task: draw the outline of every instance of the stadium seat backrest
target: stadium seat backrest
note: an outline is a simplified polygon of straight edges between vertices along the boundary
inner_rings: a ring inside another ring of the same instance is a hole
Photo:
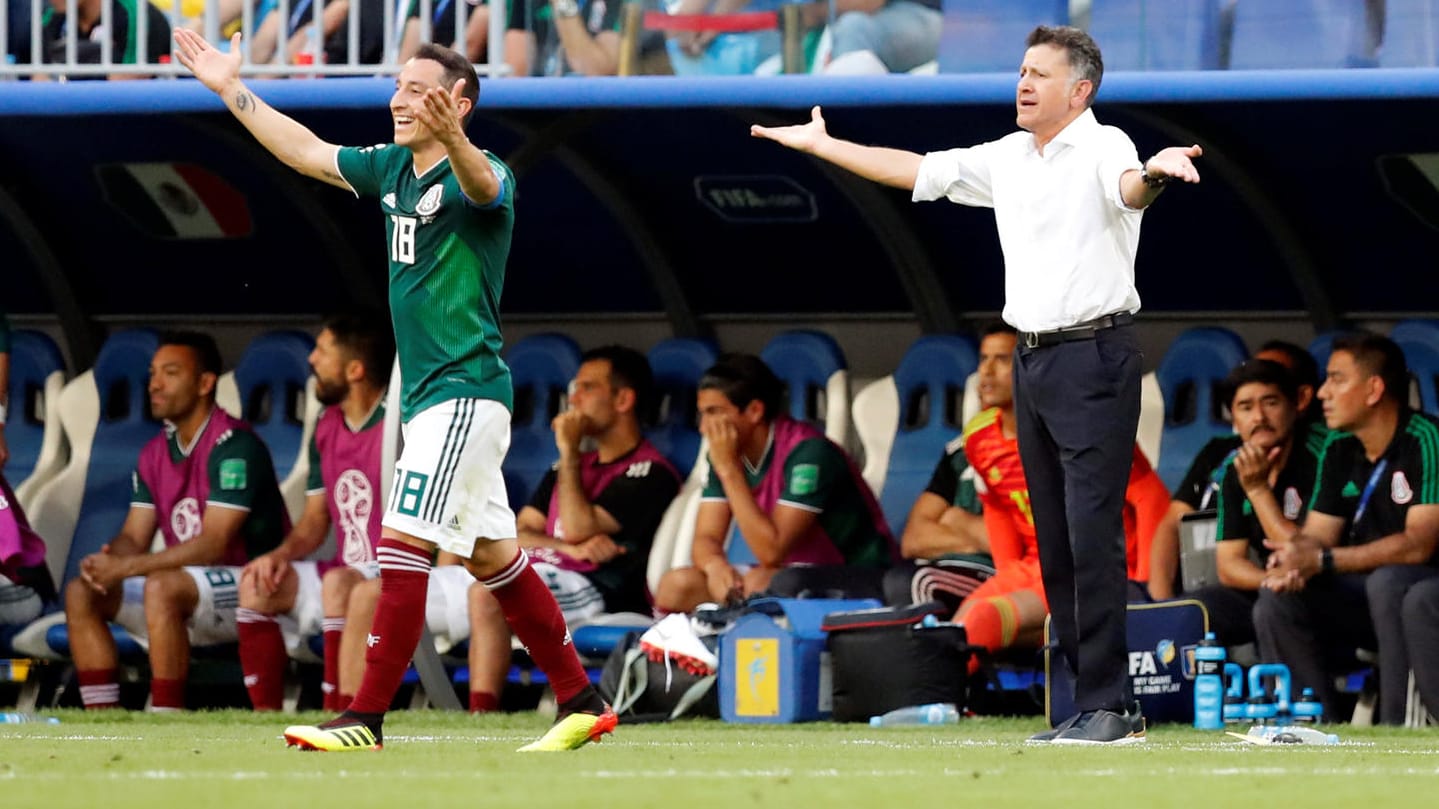
[[[58,417],[58,398],[63,386],[66,367],[60,349],[48,335],[34,330],[17,330],[11,333],[8,412],[4,435],[10,453],[4,471],[7,481],[14,487],[22,505],[26,502],[23,493],[28,483],[33,479],[30,489],[36,488],[59,471],[64,461],[64,440]]]
[[[654,376],[656,408],[651,426],[645,430],[645,435],[676,467],[682,477],[688,476],[695,463],[701,439],[698,429],[696,398],[697,385],[703,373],[715,363],[719,353],[712,342],[693,338],[669,338],[658,343],[649,350],[648,359]]]
[[[1232,423],[1227,419],[1219,390],[1222,382],[1233,368],[1248,358],[1248,351],[1241,338],[1230,330],[1218,327],[1200,327],[1187,330],[1173,340],[1159,363],[1156,374],[1163,398],[1165,416],[1157,471],[1167,487],[1172,491],[1201,447],[1212,437],[1232,432]]]
[[[848,447],[850,416],[847,363],[838,343],[824,331],[794,330],[777,334],[765,346],[759,355],[785,385],[787,412],[793,418],[808,421],[822,428],[827,436],[842,447]]]
[[[1091,5],[1088,31],[1102,50],[1105,71],[1142,70],[1207,70],[1220,68],[1220,0],[1099,0]]]
[[[1403,320],[1392,328],[1390,336],[1402,350],[1418,395],[1417,407],[1432,415],[1439,415],[1439,320]]]
[[[1023,56],[1026,36],[1039,24],[1067,24],[1069,20],[1069,0],[942,0],[943,26],[938,54],[939,69],[941,73],[994,72],[1016,73]]]
[[[855,397],[854,418],[866,458],[864,477],[876,491],[882,511],[896,537],[901,536],[913,504],[928,483],[947,443],[963,432],[962,402],[966,384],[977,368],[977,352],[972,339],[957,335],[929,335],[914,341],[891,376],[873,382]]]
[[[1431,67],[1439,65],[1439,3],[1434,0],[1386,0],[1383,37],[1379,50],[1379,62],[1381,67]]]
[[[239,416],[252,425],[269,450],[287,507],[294,520],[302,510],[309,464],[307,443],[321,408],[313,393],[313,378],[308,358],[314,347],[314,339],[306,331],[280,330],[262,334],[251,341],[233,371],[236,390],[241,408]]]
[[[510,447],[502,467],[511,506],[517,511],[526,503],[558,456],[551,428],[552,419],[566,407],[568,387],[578,370],[581,354],[578,344],[571,337],[556,333],[540,333],[522,339],[513,344],[504,355],[512,374],[515,396],[515,406]]]
[[[1164,405],[1163,394],[1158,383],[1157,374],[1151,372],[1143,375],[1141,382],[1141,403],[1139,424],[1137,429],[1136,442],[1152,467],[1157,467],[1160,458],[1164,423]]]
[[[282,330],[263,334],[253,339],[234,368],[234,372],[242,409],[240,416],[251,425],[270,451],[278,479],[283,481],[290,473],[304,449],[301,444],[305,427],[306,387],[311,375],[308,357],[314,348],[314,338],[302,331]]]
[[[1239,70],[1299,68],[1373,67],[1377,63],[1365,40],[1368,34],[1364,3],[1357,0],[1242,0],[1235,7],[1230,62],[1230,68]]]
[[[159,343],[158,335],[148,329],[117,331],[106,340],[92,368],[65,386],[60,399],[60,418],[71,448],[70,460],[62,470],[35,494],[31,518],[36,530],[47,542],[47,560],[58,583],[70,580],[77,572],[79,560],[113,538],[122,525],[129,507],[131,479],[141,448],[161,430],[161,424],[150,417],[148,405],[148,368]]]
[[[1334,340],[1344,332],[1335,328],[1320,334],[1311,340],[1307,347],[1308,352],[1315,359],[1318,369],[1321,385],[1327,374],[1327,367]]]

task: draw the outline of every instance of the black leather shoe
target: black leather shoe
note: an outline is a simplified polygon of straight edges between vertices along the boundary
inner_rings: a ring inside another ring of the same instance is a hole
[[[1122,714],[1107,710],[1099,710],[1085,713],[1070,727],[1058,733],[1052,740],[1052,744],[1087,745],[1112,745],[1142,743],[1146,735],[1146,723],[1139,709],[1135,706]]]
[[[1082,714],[1075,714],[1062,722],[1053,728],[1030,736],[1027,740],[1028,743],[1050,743],[1062,732],[1068,729],[1081,719]]]

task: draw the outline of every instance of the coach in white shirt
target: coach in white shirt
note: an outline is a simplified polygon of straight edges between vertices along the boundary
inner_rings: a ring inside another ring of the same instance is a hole
[[[1134,261],[1143,211],[1170,180],[1200,181],[1192,161],[1203,153],[1199,146],[1166,148],[1141,164],[1131,139],[1119,129],[1100,125],[1089,108],[1102,79],[1102,59],[1096,43],[1079,28],[1040,26],[1028,38],[1016,94],[1018,132],[978,146],[926,154],[862,145],[830,137],[817,106],[808,124],[774,128],[753,126],[752,134],[819,157],[869,179],[912,191],[916,202],[946,197],[956,203],[993,208],[1006,265],[1005,320],[1021,331],[1013,368],[1020,451],[1029,488],[1052,624],[1064,658],[1075,677],[1075,703],[1079,713],[1031,740],[1066,744],[1116,744],[1143,740],[1145,723],[1130,693],[1125,632],[1126,571],[1122,511],[1139,411],[1140,354],[1130,324],[1141,303],[1134,286]]]

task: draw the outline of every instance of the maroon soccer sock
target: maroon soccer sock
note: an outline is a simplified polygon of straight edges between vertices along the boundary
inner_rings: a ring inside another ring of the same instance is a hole
[[[381,593],[367,643],[365,671],[360,688],[347,710],[352,713],[381,714],[387,711],[413,656],[422,632],[431,559],[429,554],[403,542],[386,538],[381,541],[376,553],[380,566]]]
[[[549,680],[557,701],[563,704],[591,685],[575,651],[562,613],[551,591],[529,565],[522,549],[503,570],[482,582],[496,598],[512,631],[526,648],[530,656]]]
[[[77,674],[82,702],[86,709],[120,708],[120,695],[116,668],[95,670],[78,670]]]
[[[499,699],[497,695],[489,692],[471,691],[469,695],[469,713],[480,713],[496,711],[499,707]]]
[[[255,711],[273,711],[282,709],[284,678],[287,656],[280,626],[273,615],[240,607],[236,612],[240,659],[245,685]]]
[[[151,686],[151,710],[185,710],[184,696],[185,681],[176,679],[152,679]]]
[[[325,617],[322,622],[324,649],[324,663],[322,683],[321,687],[324,700],[324,710],[335,711],[343,710],[343,706],[338,705],[338,678],[341,636],[345,625],[345,616]]]

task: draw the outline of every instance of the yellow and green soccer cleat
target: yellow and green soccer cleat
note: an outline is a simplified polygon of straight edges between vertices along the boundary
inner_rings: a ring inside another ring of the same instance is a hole
[[[604,735],[612,732],[618,724],[618,718],[614,712],[608,708],[600,715],[578,712],[572,713],[559,720],[540,739],[518,749],[518,752],[557,752],[577,749],[589,742],[599,742]]]
[[[290,726],[283,732],[288,746],[310,751],[332,752],[377,751],[382,749],[382,742],[369,727],[359,721],[346,721],[338,723],[333,722],[318,726]]]

